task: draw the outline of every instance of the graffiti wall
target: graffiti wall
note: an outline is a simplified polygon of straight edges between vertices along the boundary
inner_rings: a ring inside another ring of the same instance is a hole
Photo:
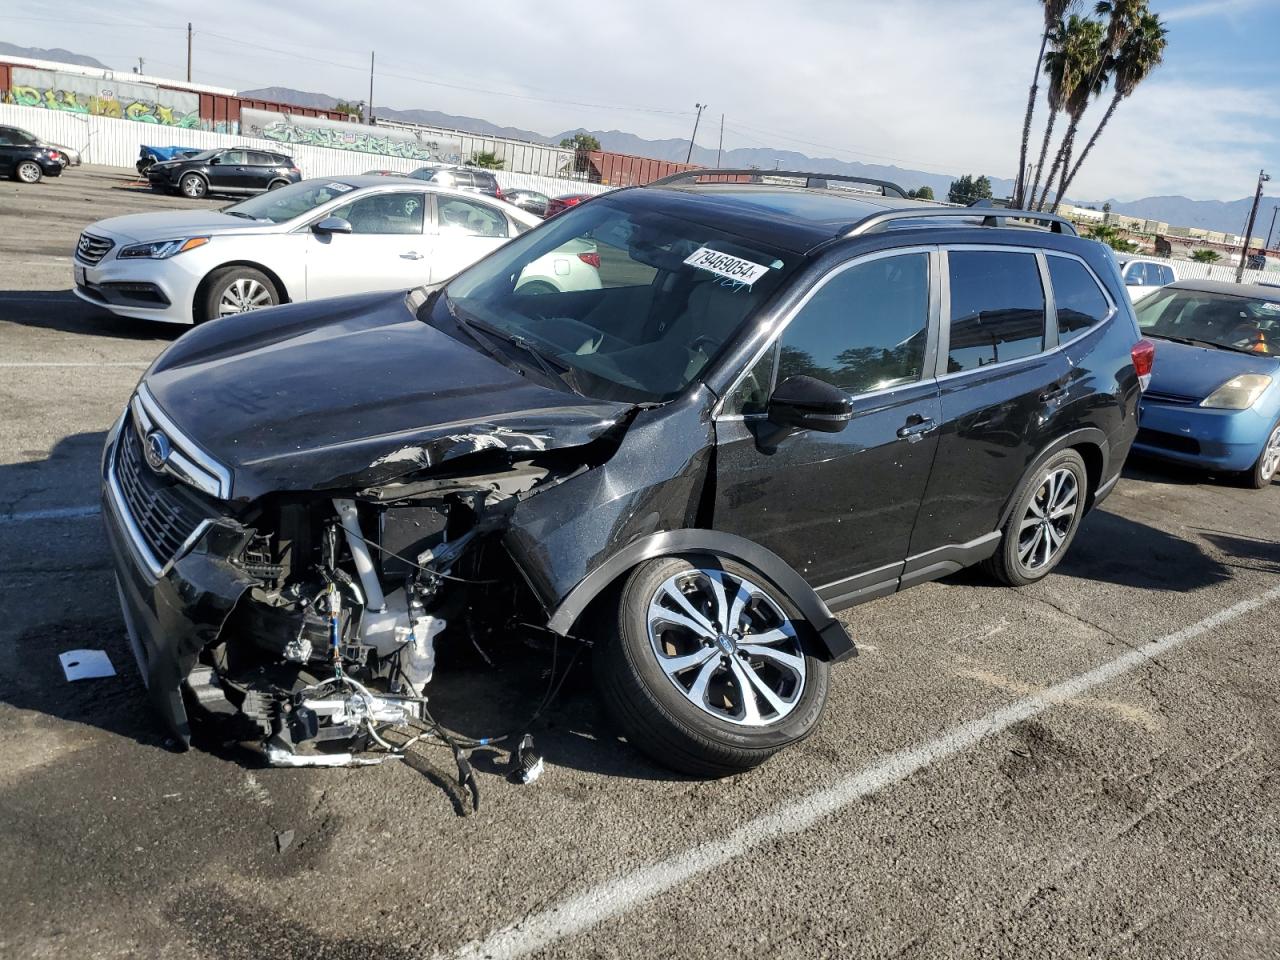
[[[12,70],[7,99],[15,105],[188,128],[200,128],[199,94],[162,88],[152,85],[16,66]]]
[[[457,163],[462,161],[461,144],[418,135],[409,130],[394,129],[245,108],[241,110],[240,131],[242,135],[259,137],[287,144],[295,144],[377,154],[396,158]]]

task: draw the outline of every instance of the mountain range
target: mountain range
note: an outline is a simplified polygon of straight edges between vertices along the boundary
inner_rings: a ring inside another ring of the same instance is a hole
[[[483,119],[424,109],[399,110],[375,105],[376,116],[480,134],[552,144],[583,131],[597,138],[603,150],[683,163],[690,151],[687,139],[649,140],[625,131],[575,129],[549,135],[525,129],[495,124]],[[719,166],[768,170],[775,168],[856,175],[892,181],[910,189],[928,185],[939,198],[945,198],[953,176],[884,165],[847,161],[829,157],[812,157],[792,149],[767,148],[733,148],[719,155]],[[1252,197],[1231,201],[1195,200],[1182,196],[1152,196],[1133,201],[1075,201],[1083,205],[1101,208],[1107,202],[1114,212],[1180,225],[1242,234]],[[246,96],[316,108],[333,108],[339,100],[330,95],[277,86],[241,91]],[[62,62],[102,69],[112,69],[92,57],[61,49],[30,48],[0,41],[0,54]],[[1280,200],[1264,197],[1253,232],[1256,237],[1266,235]],[[717,151],[701,146],[693,147],[691,162],[707,166],[716,166]],[[999,197],[1013,191],[1013,181],[991,176],[993,192]]]

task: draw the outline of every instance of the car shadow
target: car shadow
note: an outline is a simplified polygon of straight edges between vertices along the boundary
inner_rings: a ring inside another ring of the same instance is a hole
[[[1230,558],[1229,565],[1241,569],[1246,569],[1280,575],[1280,542],[1273,538],[1262,538],[1201,528],[1196,528],[1198,534]]]
[[[164,342],[172,341],[191,328],[185,325],[121,317],[103,308],[79,299],[69,287],[57,290],[0,290],[0,321],[34,328],[128,340]]]
[[[1229,567],[1208,554],[1196,543],[1099,507],[1084,519],[1066,555],[1051,574],[1154,591],[1182,592],[1207,588],[1230,579],[1232,575]],[[945,582],[969,586],[999,586],[979,568],[971,567],[945,578]]]

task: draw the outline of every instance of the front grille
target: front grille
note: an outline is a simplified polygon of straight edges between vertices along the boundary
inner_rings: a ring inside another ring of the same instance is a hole
[[[1148,389],[1143,394],[1144,399],[1152,400],[1157,402],[1175,405],[1191,405],[1199,402],[1197,399]]]
[[[153,471],[144,459],[140,440],[131,418],[126,418],[118,442],[114,468],[115,476],[127,510],[155,560],[162,565],[173,559],[202,521],[215,518],[218,514],[213,505],[183,483]]]
[[[95,236],[86,232],[80,235],[76,248],[75,257],[82,262],[90,264],[98,264],[114,246],[114,241],[108,239]]]
[[[1188,454],[1198,454],[1200,450],[1200,444],[1195,438],[1146,428],[1139,428],[1137,435],[1136,442],[1147,446]]]

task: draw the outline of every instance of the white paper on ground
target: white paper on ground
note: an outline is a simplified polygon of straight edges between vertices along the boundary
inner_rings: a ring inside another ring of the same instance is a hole
[[[71,650],[58,655],[67,680],[72,681],[115,676],[115,671],[106,652],[102,650]]]

